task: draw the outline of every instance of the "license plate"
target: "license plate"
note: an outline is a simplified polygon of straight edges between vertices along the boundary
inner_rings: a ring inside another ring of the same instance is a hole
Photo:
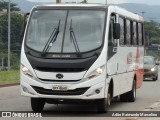
[[[65,85],[54,85],[52,88],[52,90],[59,91],[67,91],[68,89],[69,88]]]

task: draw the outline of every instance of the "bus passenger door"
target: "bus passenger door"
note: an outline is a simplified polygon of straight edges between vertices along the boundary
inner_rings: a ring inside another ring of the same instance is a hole
[[[118,49],[118,40],[116,39],[114,39],[114,23],[116,23],[116,15],[112,15],[110,21],[109,31],[108,40],[108,52],[107,56],[108,54],[107,63],[107,71],[108,75],[112,78],[114,83],[113,82],[114,86],[113,95],[115,96],[119,95],[122,91],[121,89],[123,85],[123,76],[122,74],[118,74],[119,67],[118,63],[119,65],[119,60],[118,51],[119,47]]]
[[[116,21],[116,16],[114,15],[112,15],[110,21],[109,29],[108,38],[108,46],[107,61],[107,66],[108,70],[107,71],[109,76],[111,76],[117,74],[117,57],[116,52],[117,54],[117,43],[113,37],[113,28],[114,24]]]

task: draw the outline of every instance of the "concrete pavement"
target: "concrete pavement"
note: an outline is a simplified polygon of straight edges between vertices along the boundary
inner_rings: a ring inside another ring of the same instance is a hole
[[[0,111],[4,110],[5,111],[31,111],[30,102],[28,97],[24,97],[20,96],[20,86],[11,86],[13,87],[8,87],[0,88]],[[95,117],[91,117],[88,113],[89,117],[88,118],[85,114],[83,115],[82,113],[82,117],[74,117],[71,112],[67,112],[72,116],[70,117],[69,115],[65,116],[67,114],[64,114],[60,111],[63,109],[67,110],[68,108],[74,110],[78,108],[77,107],[67,106],[62,106],[54,107],[54,105],[46,105],[46,109],[48,112],[48,110],[53,112],[53,114],[57,114],[56,117],[38,118],[38,120],[49,120],[53,119],[60,120],[71,120],[75,119],[82,120],[91,120],[89,119],[96,120],[118,120],[160,120],[160,118],[154,118],[152,117],[148,118],[138,117],[140,118],[133,117],[133,118],[115,117],[102,117],[103,115],[102,116],[97,114],[93,112],[90,113]],[[155,100],[155,98],[152,103],[147,105],[146,107],[145,105],[143,110],[141,111],[159,111],[160,113],[160,97],[159,95],[159,99]],[[111,110],[112,112],[112,107],[115,107],[118,111],[122,106],[126,105],[127,106],[122,109],[123,111],[128,109],[128,107],[126,104],[130,105],[129,104],[131,103],[115,103],[115,104],[119,104],[117,105],[111,106]],[[146,91],[146,88],[150,87],[148,86],[154,84],[158,84],[160,81],[155,82],[145,82],[144,85],[144,91]],[[88,111],[93,108],[91,107],[86,108],[85,106],[81,106],[77,109],[86,109],[85,111]],[[147,96],[143,96],[140,94],[138,98],[139,99],[144,98],[145,99],[146,99],[144,102],[148,101],[147,100],[148,97]],[[24,119],[34,120],[34,118],[26,118]],[[12,120],[17,120],[20,118],[12,118]],[[139,102],[139,100],[137,100],[133,105],[137,102]],[[2,119],[3,120],[5,118],[0,118],[0,120]],[[139,93],[141,92],[139,91],[138,91]],[[115,108],[114,111],[116,111]],[[57,112],[54,111],[58,110],[57,111]],[[60,113],[60,114],[58,113],[59,111]],[[79,112],[78,114],[80,115]],[[152,90],[151,92],[153,92]],[[158,90],[157,92],[159,92]],[[134,108],[133,110],[135,110]],[[11,119],[10,117],[9,119]],[[143,91],[142,92],[143,94]],[[141,98],[140,97],[141,95]]]

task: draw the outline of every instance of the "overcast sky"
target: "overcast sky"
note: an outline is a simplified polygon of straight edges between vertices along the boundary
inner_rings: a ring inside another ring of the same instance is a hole
[[[151,5],[160,5],[160,0],[107,0],[108,4],[112,4],[127,3],[139,3]],[[107,1],[105,0],[88,0],[89,3],[104,3]],[[54,1],[55,3],[56,0],[29,0],[27,1],[38,2],[53,2]],[[71,1],[78,2],[83,0],[60,0],[63,2],[67,2]]]

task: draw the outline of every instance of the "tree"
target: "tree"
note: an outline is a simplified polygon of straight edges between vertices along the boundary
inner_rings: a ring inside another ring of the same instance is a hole
[[[145,25],[144,23],[146,33],[147,39],[149,38],[150,39],[150,43],[159,43],[160,45],[160,40],[159,42],[160,38],[160,27],[159,23],[158,23],[154,21],[149,21],[151,22],[145,22]]]
[[[21,33],[23,22],[23,15],[22,15],[17,12],[12,12],[13,11],[17,11],[21,10],[16,6],[18,4],[12,3],[11,2],[11,68],[14,69],[18,69],[19,67],[19,59],[21,46],[22,40]],[[4,65],[6,68],[7,64],[7,57],[8,41],[8,14],[6,13],[0,16],[0,61],[1,61],[3,57],[4,60]],[[0,2],[0,10],[9,8],[8,7],[8,2]],[[1,68],[1,63],[0,66]]]
[[[20,14],[16,13],[12,13],[11,16],[11,50],[18,51],[20,51],[22,39],[21,35],[23,20],[23,16]],[[8,16],[9,15],[5,14],[1,16],[0,17],[0,29],[1,27],[0,33],[1,37],[0,38],[0,46],[1,44],[1,40],[3,44],[4,45],[0,47],[2,48],[0,49],[7,50],[8,40]]]
[[[87,0],[84,0],[80,3],[88,3]]]
[[[2,11],[4,9],[8,9],[8,2],[2,1],[0,3],[0,11]],[[20,11],[20,8],[17,7],[17,4],[13,3],[11,3],[10,7],[12,12],[13,11]]]

